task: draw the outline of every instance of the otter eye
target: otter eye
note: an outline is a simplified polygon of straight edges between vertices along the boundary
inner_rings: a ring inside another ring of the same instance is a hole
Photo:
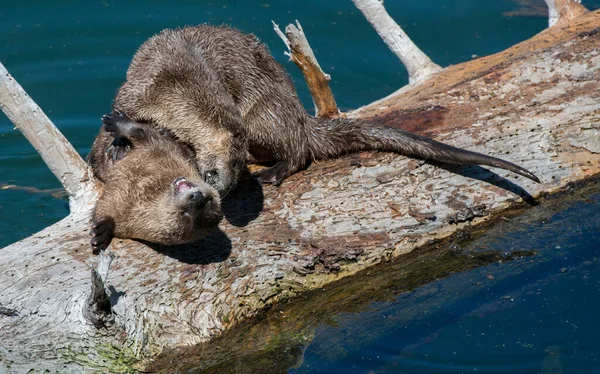
[[[213,185],[217,182],[218,178],[218,171],[215,169],[214,169],[207,171],[205,174],[205,180],[209,185]]]

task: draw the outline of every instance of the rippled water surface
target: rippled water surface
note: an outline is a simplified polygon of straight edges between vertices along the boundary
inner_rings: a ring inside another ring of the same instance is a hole
[[[461,273],[453,277],[471,286],[466,294],[462,288],[451,289],[452,282],[438,281],[399,297],[393,304],[373,304],[369,311],[337,316],[337,327],[325,324],[317,328],[314,343],[305,348],[303,364],[291,372],[373,373],[502,372],[586,373],[599,372],[597,360],[600,349],[595,335],[598,330],[600,272],[598,262],[600,243],[597,235],[599,208],[597,194],[589,203],[581,202],[554,216],[549,224],[529,224],[493,245],[498,249],[528,241],[527,249],[544,249],[535,261],[526,259]],[[283,55],[284,45],[272,30],[271,20],[283,25],[299,19],[324,70],[332,75],[332,88],[342,110],[360,106],[387,95],[408,82],[406,72],[349,0],[173,1],[68,1],[37,1],[6,3],[0,10],[0,60],[73,144],[82,156],[86,156],[100,123],[99,117],[110,110],[111,100],[137,47],[147,38],[164,28],[201,23],[228,24],[259,36],[294,77],[300,96],[308,109],[313,105],[297,68]],[[542,0],[449,0],[387,1],[384,5],[419,46],[439,65],[446,66],[502,50],[541,31],[548,24],[545,17],[508,17],[503,14],[520,9],[518,3],[544,4]],[[0,248],[25,237],[59,220],[68,213],[68,201],[55,195],[60,186],[36,152],[4,116],[0,114]],[[446,292],[447,300],[406,316],[407,308]],[[600,0],[582,1],[592,10],[600,6]],[[382,323],[402,316],[410,323]],[[522,272],[510,270],[507,266],[524,268]],[[355,321],[371,321],[367,328]]]
[[[535,255],[490,265],[464,272],[399,295],[393,303],[373,303],[362,312],[341,314],[333,317],[331,323],[318,325],[314,334],[315,338],[306,348],[299,368],[289,371],[293,373],[594,373],[600,372],[600,343],[597,332],[600,328],[600,195],[596,187],[596,194],[583,196],[555,207],[544,205],[527,214],[491,229],[484,237],[468,244],[460,250],[472,254],[483,251],[535,251]]]

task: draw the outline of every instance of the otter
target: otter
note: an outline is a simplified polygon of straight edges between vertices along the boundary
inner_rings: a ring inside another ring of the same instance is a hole
[[[113,237],[140,239],[150,242],[169,245],[180,244],[196,241],[215,229],[222,217],[218,192],[204,181],[193,162],[193,155],[188,147],[179,141],[167,130],[132,121],[119,111],[102,117],[103,126],[94,143],[88,160],[96,177],[104,183],[104,189],[93,211],[91,236],[91,244],[94,254],[107,248]]]
[[[178,29],[166,29],[144,42],[135,54],[127,72],[126,80],[119,89],[113,104],[114,108],[125,112],[134,119],[167,129],[194,148],[197,164],[206,181],[223,194],[235,186],[238,178],[247,161],[274,165],[255,173],[260,182],[278,185],[287,177],[305,168],[314,160],[328,159],[352,152],[370,150],[395,152],[405,156],[454,164],[475,164],[497,167],[517,173],[539,183],[539,179],[531,172],[515,164],[493,157],[461,149],[399,129],[349,118],[323,119],[308,115],[298,98],[292,82],[282,66],[272,57],[267,48],[256,37],[225,26],[202,25]]]

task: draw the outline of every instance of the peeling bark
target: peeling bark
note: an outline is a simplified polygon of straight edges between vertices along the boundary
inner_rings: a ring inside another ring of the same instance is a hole
[[[426,78],[437,71],[441,70],[441,67],[431,61],[428,56],[417,47],[396,22],[392,19],[384,8],[382,0],[352,0],[355,5],[364,15],[387,45],[397,56],[402,62],[408,71],[409,79],[409,84],[414,84]]]
[[[317,117],[336,117],[340,113],[331,90],[329,86],[330,76],[323,72],[308,42],[300,23],[296,20],[296,25],[290,24],[285,28],[285,35],[280,29],[278,25],[272,21],[275,31],[280,37],[286,45],[288,49],[286,53],[294,63],[298,66],[304,77],[313,100]]]
[[[278,301],[318,288],[393,257],[403,256],[426,243],[444,238],[510,210],[520,201],[528,201],[600,172],[600,37],[600,13],[585,14],[562,27],[550,29],[503,52],[446,68],[417,87],[406,87],[392,95],[349,114],[424,134],[463,148],[497,156],[520,164],[540,176],[543,183],[539,185],[503,170],[430,164],[387,153],[366,152],[316,164],[286,180],[281,187],[262,187],[250,180],[243,181],[223,202],[225,218],[219,232],[194,245],[174,247],[148,246],[129,240],[114,240],[111,251],[116,255],[107,282],[115,323],[110,330],[98,330],[85,321],[81,312],[89,292],[89,270],[96,259],[89,254],[87,218],[73,215],[26,239],[3,249],[0,265],[1,305],[17,312],[10,316],[0,314],[0,368],[26,373],[31,368],[62,372],[81,372],[83,368],[113,372],[136,366],[136,360],[154,357],[164,349],[207,341]]]

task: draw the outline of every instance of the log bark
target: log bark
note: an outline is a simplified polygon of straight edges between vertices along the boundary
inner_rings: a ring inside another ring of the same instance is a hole
[[[0,368],[20,372],[41,368],[63,373],[90,370],[118,371],[145,365],[143,360],[154,357],[166,348],[193,344],[211,339],[241,321],[257,315],[262,309],[279,301],[325,285],[390,258],[402,256],[425,244],[456,233],[514,208],[519,201],[528,201],[600,172],[600,13],[590,12],[561,27],[549,29],[501,53],[446,68],[415,88],[407,87],[350,115],[428,135],[456,146],[496,156],[521,164],[539,176],[543,183],[539,185],[502,170],[429,164],[392,154],[367,152],[319,163],[285,181],[281,187],[261,187],[247,179],[222,202],[226,219],[217,233],[195,245],[167,248],[158,246],[150,247],[131,240],[115,240],[112,247],[115,257],[107,280],[115,322],[112,328],[99,330],[84,320],[82,312],[90,287],[90,265],[96,262],[88,247],[88,220],[74,214],[25,240],[2,249],[0,265],[0,305],[13,313],[0,316]]]
[[[383,6],[383,0],[352,0],[355,5],[364,15],[387,45],[397,56],[402,62],[408,71],[409,79],[409,84],[414,84],[426,78],[437,71],[441,70],[441,67],[431,61],[428,56],[419,49],[397,23],[392,19]]]
[[[308,87],[315,106],[315,115],[319,117],[337,117],[340,113],[329,85],[330,76],[323,72],[308,42],[300,23],[296,20],[296,25],[290,24],[285,28],[285,35],[280,29],[278,25],[272,21],[275,31],[280,37],[286,45],[288,49],[286,53],[302,72]]]

